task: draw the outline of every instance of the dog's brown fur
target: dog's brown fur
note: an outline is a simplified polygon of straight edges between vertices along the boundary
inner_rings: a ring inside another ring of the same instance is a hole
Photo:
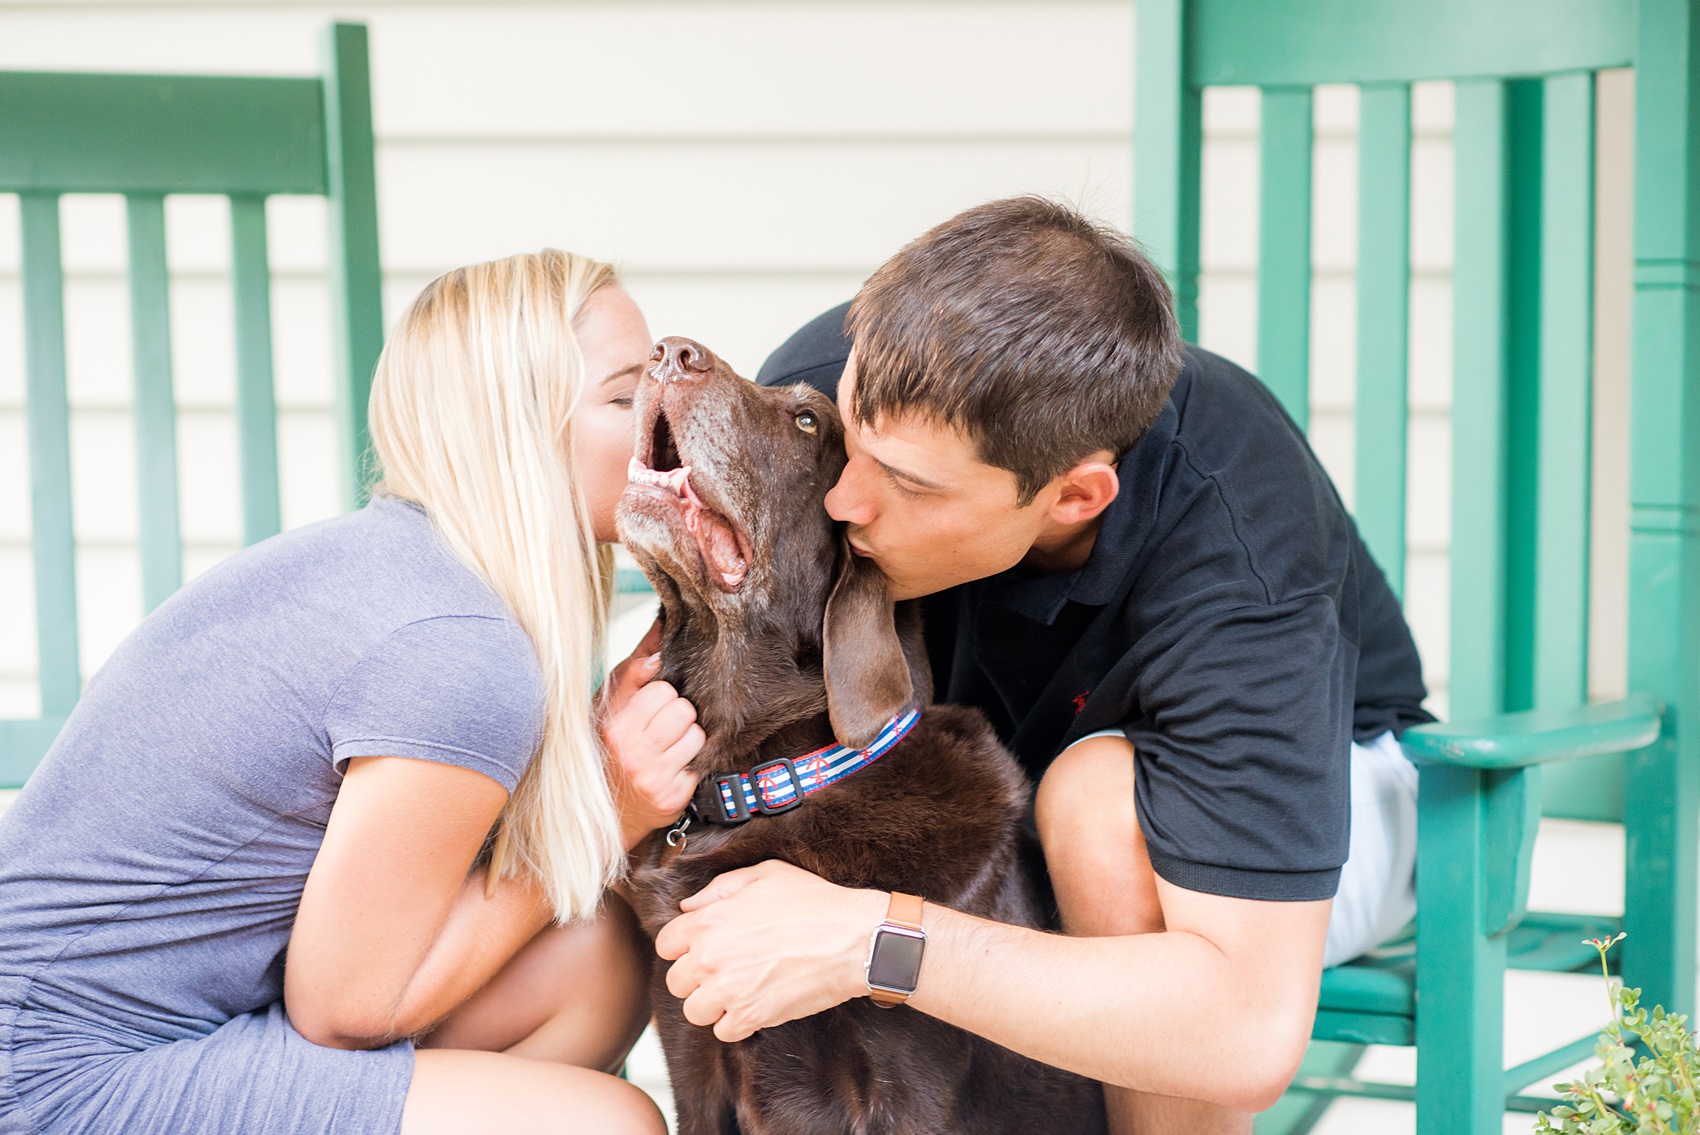
[[[655,470],[687,466],[710,525],[724,523],[713,561],[683,524],[684,505],[665,489],[632,483],[619,505],[619,531],[660,594],[664,613],[662,676],[693,701],[709,739],[694,765],[703,775],[744,770],[766,759],[798,756],[835,740],[862,747],[906,704],[930,702],[931,686],[913,603],[895,613],[882,572],[843,545],[821,503],[844,464],[843,429],[829,400],[804,387],[769,391],[742,380],[710,352],[690,340],[667,339],[658,348],[638,395],[639,459]],[[1092,1135],[1104,1128],[1101,1090],[1088,1080],[1041,1065],[907,1007],[884,1011],[863,998],[727,1045],[691,1023],[658,976],[653,999],[683,1135],[820,1135],[940,1132]],[[788,861],[842,885],[910,892],[936,904],[1008,923],[1038,926],[1031,853],[1021,826],[1030,791],[1022,772],[975,709],[930,705],[907,738],[870,767],[810,797],[794,810],[732,827],[691,827],[684,850],[670,849],[658,834],[638,850],[632,882],[637,912],[651,935],[679,912],[679,901],[721,873],[773,858]],[[814,432],[798,427],[803,414],[813,417]]]

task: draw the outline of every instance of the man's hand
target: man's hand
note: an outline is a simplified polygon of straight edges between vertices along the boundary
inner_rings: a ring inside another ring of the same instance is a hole
[[[666,979],[669,990],[684,1001],[684,1016],[694,1024],[710,1026],[721,1041],[743,1040],[758,1030],[818,1013],[868,991],[863,970],[872,931],[884,918],[890,896],[882,892],[839,887],[788,863],[772,860],[721,875],[680,904],[684,913],[663,927],[655,942],[658,955],[673,962]]]
[[[702,748],[706,737],[696,718],[695,708],[668,683],[653,680],[660,667],[660,624],[656,622],[631,656],[612,670],[599,699],[599,724],[615,776],[616,801],[620,811],[624,844],[628,851],[654,830],[671,824],[687,807],[699,778],[686,767]]]

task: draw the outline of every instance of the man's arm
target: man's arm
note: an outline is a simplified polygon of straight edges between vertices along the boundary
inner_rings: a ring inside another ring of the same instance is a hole
[[[1330,902],[1274,902],[1228,898],[1190,892],[1159,881],[1166,931],[1115,938],[1076,938],[994,923],[930,904],[924,910],[928,941],[918,986],[907,1004],[1034,1059],[1137,1091],[1198,1099],[1245,1111],[1263,1110],[1279,1099],[1303,1056],[1315,1010]],[[806,1016],[867,992],[862,967],[872,930],[886,912],[885,893],[839,887],[792,866],[772,861],[723,875],[682,905],[686,912],[663,929],[656,943],[662,958],[676,959],[666,981],[693,1023],[712,1026],[722,1040],[739,1040],[764,1027]]]

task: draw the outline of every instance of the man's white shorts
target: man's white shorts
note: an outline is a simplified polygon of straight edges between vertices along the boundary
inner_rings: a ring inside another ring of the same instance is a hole
[[[1352,743],[1350,754],[1351,816],[1348,860],[1343,867],[1328,926],[1323,963],[1325,968],[1358,957],[1398,934],[1415,915],[1414,871],[1417,836],[1417,769],[1404,755],[1391,731],[1364,744]],[[1089,736],[1125,736],[1118,730],[1106,730]]]
[[[1324,954],[1325,968],[1358,957],[1398,934],[1416,914],[1414,871],[1417,843],[1417,768],[1404,755],[1391,731],[1364,745],[1351,745],[1351,822],[1349,852],[1331,912]]]

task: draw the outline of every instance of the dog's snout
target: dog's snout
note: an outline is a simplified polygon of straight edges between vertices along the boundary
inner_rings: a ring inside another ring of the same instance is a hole
[[[709,350],[693,340],[683,337],[671,336],[658,341],[650,358],[652,373],[658,381],[669,381],[701,377],[712,371],[715,357]]]

